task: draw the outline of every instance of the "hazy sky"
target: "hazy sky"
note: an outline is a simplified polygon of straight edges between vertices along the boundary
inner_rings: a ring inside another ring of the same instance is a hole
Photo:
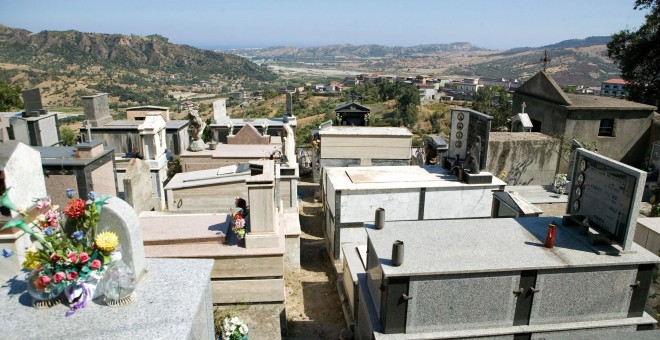
[[[257,0],[225,1],[221,0],[187,1],[157,0],[108,0],[104,1],[84,0],[0,0],[0,24],[32,31],[73,29],[85,32],[149,35],[155,33],[168,37],[173,42],[207,48],[260,47],[285,45],[292,46],[318,46],[332,44],[378,44],[404,46],[463,41],[471,42],[479,46],[492,49],[546,45],[569,39],[600,35],[609,35],[622,29],[639,27],[644,21],[645,11],[633,10],[634,0],[500,0],[380,0],[376,1],[358,0],[297,1]]]

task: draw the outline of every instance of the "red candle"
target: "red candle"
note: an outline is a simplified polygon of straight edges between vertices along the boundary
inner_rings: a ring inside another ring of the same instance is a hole
[[[544,246],[547,248],[553,248],[556,234],[556,224],[554,223],[549,223]]]

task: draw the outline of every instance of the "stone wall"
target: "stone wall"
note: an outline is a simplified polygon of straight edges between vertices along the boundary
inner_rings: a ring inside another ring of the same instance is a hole
[[[545,185],[553,183],[559,158],[559,141],[541,133],[525,133],[491,132],[490,137],[486,169],[485,170],[500,178],[503,171],[509,173],[504,180],[509,185]]]

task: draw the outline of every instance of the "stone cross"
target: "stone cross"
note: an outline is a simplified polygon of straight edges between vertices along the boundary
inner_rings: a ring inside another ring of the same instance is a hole
[[[7,129],[9,126],[10,128],[10,122],[9,118],[4,116],[0,116],[0,126],[1,132],[2,142],[6,142],[9,141],[9,135]]]
[[[522,108],[522,109],[521,113],[525,113],[525,110],[524,112],[526,105],[526,104],[524,101],[521,106]]]
[[[543,71],[546,71],[547,67],[547,64],[553,59],[549,59],[548,57],[548,53],[547,48],[544,52],[544,57],[539,60],[543,63]]]
[[[90,123],[88,119],[86,122],[85,128],[87,129],[87,135],[88,139],[87,142],[90,143],[91,143],[92,139],[91,134],[91,129],[92,125]]]

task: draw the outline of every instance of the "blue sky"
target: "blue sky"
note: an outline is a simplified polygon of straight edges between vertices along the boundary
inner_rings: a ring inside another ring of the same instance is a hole
[[[634,29],[643,23],[646,11],[633,10],[634,0],[512,0],[508,1],[484,0],[395,0],[368,1],[364,0],[287,1],[245,0],[240,1],[202,0],[177,1],[167,0],[115,0],[105,1],[83,0],[46,1],[26,0],[0,0],[0,24],[32,31],[73,29],[85,32],[149,35],[155,33],[168,37],[173,42],[207,48],[290,46],[318,46],[332,44],[378,44],[402,46],[463,41],[471,42],[481,47],[499,49],[528,46],[542,46],[568,39],[610,34],[626,28]]]

